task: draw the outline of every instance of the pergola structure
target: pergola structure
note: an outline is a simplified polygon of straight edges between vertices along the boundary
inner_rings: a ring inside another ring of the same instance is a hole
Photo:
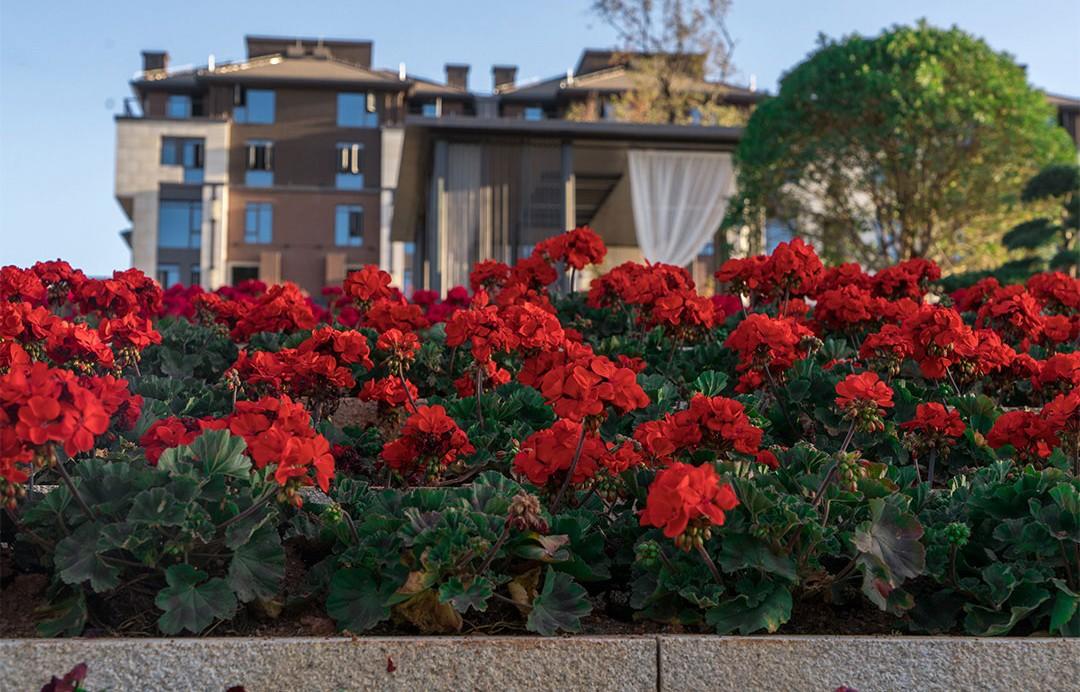
[[[467,285],[470,268],[478,260],[495,259],[509,263],[528,254],[539,240],[580,224],[591,224],[609,247],[608,265],[643,258],[688,266],[715,236],[733,185],[731,155],[741,135],[741,128],[596,122],[510,120],[471,118],[433,120],[419,117],[407,119],[391,231],[392,241],[416,244],[411,263],[415,287],[443,292],[454,285]]]

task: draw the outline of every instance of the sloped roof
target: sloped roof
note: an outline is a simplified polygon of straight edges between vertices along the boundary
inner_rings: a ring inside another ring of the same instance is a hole
[[[497,95],[515,100],[555,100],[560,94],[575,95],[585,92],[620,93],[637,87],[634,71],[624,65],[613,65],[601,69],[597,69],[585,74],[552,78],[518,86],[504,86],[496,91]],[[715,81],[689,78],[676,80],[675,86],[682,89],[706,92],[722,92],[730,100],[753,102],[764,98],[766,94],[743,87]]]
[[[168,72],[161,70],[147,72],[134,82],[138,87],[182,88],[195,86],[199,81],[227,81],[279,83],[324,83],[373,86],[399,87],[409,83],[400,81],[396,73],[366,68],[330,57],[316,57],[312,56],[292,57],[277,54],[262,56],[244,61],[217,65],[214,70],[202,67],[180,72]]]

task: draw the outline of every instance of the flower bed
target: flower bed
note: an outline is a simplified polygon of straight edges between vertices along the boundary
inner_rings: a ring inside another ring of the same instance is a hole
[[[0,269],[0,486],[4,496],[4,635],[70,635],[414,633],[932,633],[1077,635],[1080,631],[1080,281],[1061,274],[1037,274],[1023,286],[997,286],[992,279],[950,296],[935,292],[938,268],[915,259],[869,275],[853,264],[826,268],[799,239],[782,245],[770,256],[728,261],[717,274],[723,293],[706,298],[679,267],[624,264],[593,281],[588,293],[565,295],[549,290],[562,271],[580,271],[606,254],[597,236],[583,227],[546,241],[513,268],[490,260],[476,265],[469,288],[405,300],[375,266],[353,273],[319,305],[292,285],[162,290],[136,270],[91,280],[61,261]],[[31,484],[55,484],[54,493],[28,493]]]

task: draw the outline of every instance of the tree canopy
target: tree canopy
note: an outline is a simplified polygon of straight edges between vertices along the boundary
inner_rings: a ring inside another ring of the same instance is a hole
[[[1044,166],[1076,156],[1067,134],[1055,124],[1053,110],[1045,95],[1028,84],[1024,69],[1007,53],[994,51],[982,40],[959,29],[936,29],[923,21],[914,26],[896,26],[875,37],[850,36],[834,41],[821,36],[818,48],[782,78],[778,95],[761,103],[751,117],[737,154],[740,190],[728,222],[760,226],[766,218],[786,222],[796,234],[819,240],[830,259],[857,259],[872,267],[911,257],[929,257],[953,266],[962,265],[965,256],[999,246],[1000,233],[1014,223],[1022,183]]]

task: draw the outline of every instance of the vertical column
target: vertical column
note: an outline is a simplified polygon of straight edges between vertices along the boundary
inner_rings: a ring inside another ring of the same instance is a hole
[[[446,259],[445,255],[447,224],[446,195],[446,183],[448,163],[448,143],[444,140],[439,140],[434,143],[434,152],[426,233],[427,241],[424,248],[424,282],[427,289],[441,292]]]
[[[576,227],[576,180],[573,167],[573,146],[571,141],[563,141],[561,145],[561,174],[563,186],[563,230],[569,230]],[[568,274],[558,283],[571,291],[575,290],[576,286],[570,286]]]
[[[571,141],[563,141],[561,145],[561,170],[563,186],[563,209],[564,213],[563,230],[569,230],[576,227],[576,180],[573,167],[573,146]]]

